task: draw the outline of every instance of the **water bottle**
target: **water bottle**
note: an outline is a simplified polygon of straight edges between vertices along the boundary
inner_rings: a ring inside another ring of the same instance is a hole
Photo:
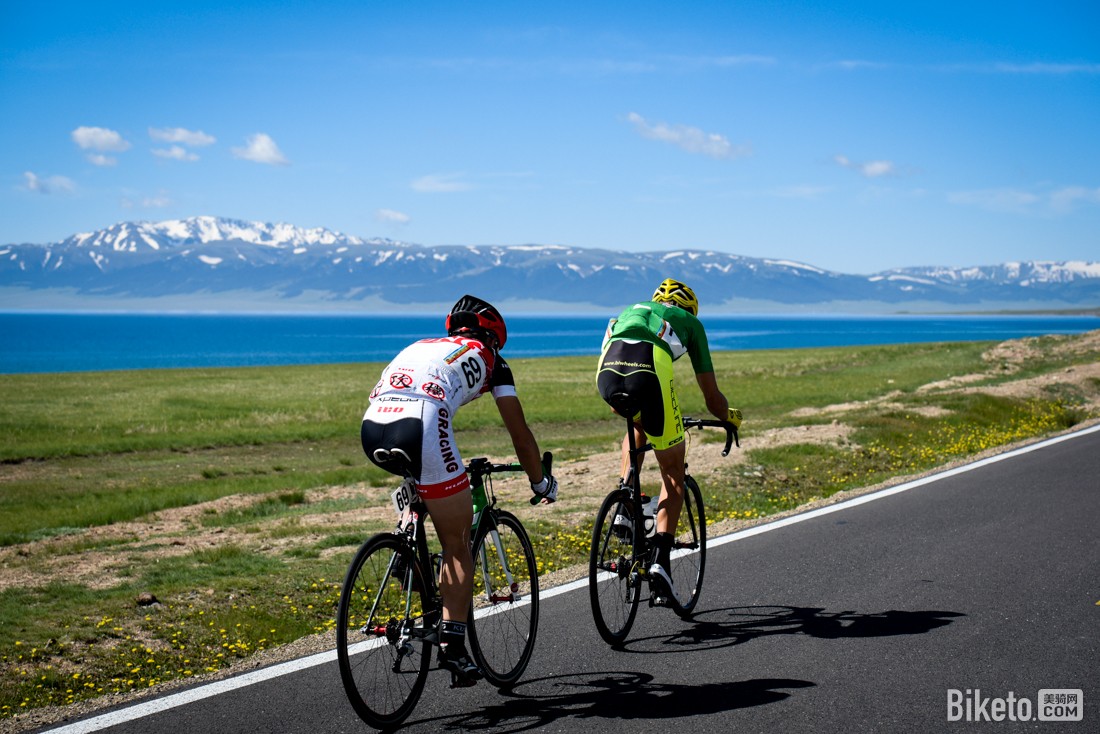
[[[480,482],[472,486],[473,516],[472,526],[476,527],[479,521],[481,513],[488,504],[486,492],[484,484]]]
[[[645,531],[648,538],[655,536],[655,518],[657,511],[658,502],[657,498],[642,495],[642,507]]]

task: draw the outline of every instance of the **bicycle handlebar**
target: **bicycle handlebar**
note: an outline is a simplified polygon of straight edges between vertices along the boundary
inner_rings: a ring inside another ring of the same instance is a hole
[[[497,473],[523,471],[523,467],[518,462],[500,463],[495,464],[490,462],[487,457],[479,457],[469,461],[465,467],[466,472],[472,476],[470,477],[486,476]]]
[[[497,463],[491,463],[487,457],[478,457],[469,461],[465,468],[466,472],[473,477],[486,476],[496,473],[525,471],[523,467],[519,462]],[[541,460],[546,473],[550,475],[553,457],[551,452],[545,452]]]
[[[710,427],[718,427],[723,428],[726,432],[726,440],[724,449],[722,453],[723,458],[728,455],[734,442],[740,448],[738,430],[736,426],[730,422],[714,419],[699,419],[688,417],[684,417],[683,421],[684,429]]]

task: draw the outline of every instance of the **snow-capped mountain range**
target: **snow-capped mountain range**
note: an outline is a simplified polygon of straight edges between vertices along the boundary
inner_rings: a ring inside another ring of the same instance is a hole
[[[392,304],[445,303],[468,291],[500,301],[554,302],[579,306],[614,307],[638,298],[665,277],[677,277],[691,284],[704,302],[718,306],[753,301],[810,306],[831,303],[875,302],[903,310],[912,303],[948,304],[962,308],[993,303],[1097,307],[1100,303],[1100,262],[1018,262],[962,268],[926,267],[899,268],[871,275],[841,274],[790,260],[745,257],[713,251],[630,252],[545,245],[427,247],[384,239],[365,239],[325,229],[207,217],[157,222],[123,222],[96,232],[74,235],[58,243],[0,245],[0,288],[18,288],[30,293],[56,288],[85,298],[149,298],[254,293],[289,301],[307,297],[320,304],[354,304],[368,299]]]

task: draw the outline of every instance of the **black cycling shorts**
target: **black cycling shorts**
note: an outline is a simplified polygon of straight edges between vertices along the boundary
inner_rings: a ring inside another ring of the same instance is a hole
[[[664,450],[682,441],[684,436],[682,416],[674,390],[672,360],[668,353],[651,343],[622,340],[608,342],[601,359],[596,382],[602,398],[621,414],[626,405],[633,413],[632,418],[641,425],[649,441],[658,450]],[[624,394],[630,397],[626,400],[621,399]]]
[[[422,461],[423,421],[419,418],[404,418],[387,423],[378,423],[368,420],[363,421],[361,431],[361,440],[364,451],[372,463],[389,472],[402,476],[406,471],[419,482],[422,471]],[[380,457],[385,457],[385,453],[376,454],[377,449],[388,451],[398,449],[410,460],[404,465],[395,458],[380,461]]]

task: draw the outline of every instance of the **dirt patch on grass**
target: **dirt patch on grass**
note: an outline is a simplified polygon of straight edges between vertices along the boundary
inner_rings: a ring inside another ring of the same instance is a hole
[[[1074,398],[1081,398],[1081,407],[1091,411],[1100,408],[1100,363],[1092,363],[1066,368],[1061,371],[984,387],[964,389],[960,392],[981,392],[992,395],[1020,398],[1056,397],[1060,392]]]
[[[1090,413],[1100,409],[1100,362],[1093,361],[1036,376],[1005,381],[1005,377],[1018,373],[1030,362],[1051,354],[1073,358],[1100,352],[1100,331],[1093,331],[1082,335],[1070,337],[1039,337],[1005,341],[994,346],[982,355],[988,369],[921,385],[914,391],[916,395],[929,396],[951,393],[981,393],[1022,399],[1055,397],[1063,393],[1079,402],[1081,408]],[[906,405],[896,401],[904,394],[896,390],[867,401],[855,401],[814,408],[800,408],[788,414],[794,418],[810,418],[816,416],[834,416],[870,408],[882,410],[903,410],[931,417],[948,414],[949,410],[933,405]]]
[[[84,529],[77,532],[0,549],[0,590],[44,585],[57,581],[82,584],[92,589],[111,588],[125,582],[128,569],[164,559],[188,555],[199,551],[234,545],[263,552],[316,541],[321,536],[272,539],[273,533],[266,532],[287,521],[285,517],[247,522],[240,527],[218,525],[210,520],[237,511],[245,511],[272,498],[268,495],[242,495],[238,494],[184,507],[161,510],[143,519]],[[389,516],[392,512],[387,505],[350,512],[336,512],[323,515],[304,515],[301,522],[319,527],[340,527]],[[375,490],[363,485],[322,487],[303,494],[305,505],[356,498]]]
[[[999,343],[984,353],[983,358],[990,366],[992,371],[1019,371],[1026,363],[1043,357],[1048,354],[1059,356],[1075,357],[1100,351],[1100,330],[1094,330],[1080,335],[1036,337],[1003,341]]]
[[[234,511],[244,512],[271,499],[269,495],[234,495],[190,506],[159,511],[144,519],[91,528],[70,534],[0,549],[0,590],[46,585],[54,581],[82,584],[92,589],[108,589],[126,582],[128,569],[230,545],[262,553],[282,552],[316,543],[332,529],[385,526],[394,516],[384,488],[351,485],[320,488],[305,492],[292,521],[285,516],[247,521],[238,526],[218,525],[216,519]],[[558,464],[554,471],[561,485],[561,502],[548,506],[530,506],[530,491],[523,478],[500,479],[493,485],[500,504],[526,520],[545,519],[574,526],[593,516],[607,493],[616,486],[621,460],[617,445],[582,459]],[[834,420],[831,424],[798,426],[745,434],[741,450],[734,448],[728,457],[721,457],[722,443],[695,437],[689,447],[690,471],[702,482],[725,467],[744,461],[745,451],[751,447],[844,441],[851,428]],[[348,510],[310,512],[310,505],[368,497],[370,506]],[[643,480],[649,487],[660,483],[655,461],[651,459],[643,470]],[[284,535],[276,531],[288,522],[297,524],[299,532]],[[503,462],[510,457],[490,457]]]

